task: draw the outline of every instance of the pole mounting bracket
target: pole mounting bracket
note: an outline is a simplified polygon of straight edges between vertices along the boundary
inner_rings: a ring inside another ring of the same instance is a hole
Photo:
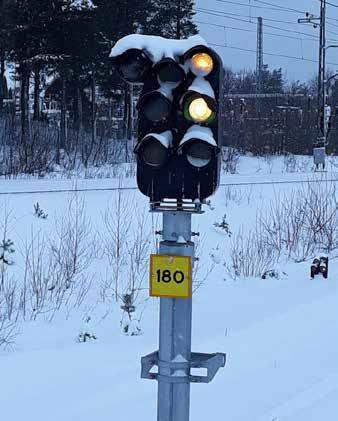
[[[191,360],[186,362],[164,361],[160,361],[158,350],[141,358],[141,378],[162,381],[169,383],[208,383],[212,381],[220,368],[225,366],[226,360],[226,354],[222,353],[215,353],[211,354],[205,353],[191,353]],[[155,367],[170,369],[171,371],[175,372],[175,370],[188,370],[189,374],[191,368],[203,368],[207,369],[206,375],[194,375],[190,374],[187,376],[182,375],[178,376],[173,373],[170,375],[163,375],[156,372],[150,372]]]
[[[205,213],[202,209],[202,203],[199,201],[194,201],[186,199],[179,200],[175,199],[164,199],[160,201],[155,201],[150,203],[150,212],[167,212],[199,214]]]
[[[214,353],[210,354],[204,353],[191,353],[191,359],[190,368],[206,368],[207,372],[206,376],[190,375],[190,382],[197,383],[207,383],[211,382],[217,373],[220,368],[225,366],[226,360],[226,354],[222,353]]]

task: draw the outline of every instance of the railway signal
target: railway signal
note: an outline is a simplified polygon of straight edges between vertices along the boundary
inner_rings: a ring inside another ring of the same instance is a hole
[[[158,255],[152,255],[150,261],[150,296],[160,297],[160,317],[159,350],[141,358],[141,377],[158,381],[158,421],[189,421],[190,383],[209,383],[220,368],[225,366],[225,353],[204,354],[191,352],[192,306],[192,271],[195,259],[195,249],[192,240],[191,213],[200,213],[202,204],[206,198],[213,194],[218,186],[220,175],[220,150],[222,133],[219,115],[220,100],[222,96],[223,65],[217,54],[205,45],[204,40],[197,36],[187,40],[168,40],[158,37],[132,35],[120,40],[112,50],[111,58],[120,75],[129,83],[143,83],[143,89],[138,104],[138,140],[134,151],[137,157],[137,181],[140,191],[150,199],[152,211],[163,212],[163,230]],[[191,368],[206,368],[206,375],[192,375]],[[151,370],[154,366],[159,367],[156,373]]]
[[[326,280],[328,276],[328,265],[329,261],[328,257],[322,257],[324,256],[317,258],[316,257],[313,261],[311,265],[311,269],[310,273],[312,279],[313,278],[320,273]]]
[[[186,200],[201,203],[215,192],[219,184],[220,174],[220,147],[222,143],[221,121],[219,117],[219,109],[222,92],[223,66],[217,53],[205,45],[201,44],[185,49],[179,47],[179,53],[164,55],[157,61],[151,48],[127,48],[112,57],[113,63],[124,80],[130,83],[143,83],[143,88],[138,105],[138,141],[134,151],[137,157],[137,183],[141,192],[150,198],[150,203],[160,203],[167,199],[175,199],[179,202]],[[186,39],[175,43],[185,43]]]

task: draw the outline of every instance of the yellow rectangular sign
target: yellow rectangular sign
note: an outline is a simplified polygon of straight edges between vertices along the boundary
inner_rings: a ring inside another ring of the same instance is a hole
[[[191,257],[187,256],[150,255],[150,296],[156,297],[179,298],[190,298],[192,294],[191,289],[192,280]]]

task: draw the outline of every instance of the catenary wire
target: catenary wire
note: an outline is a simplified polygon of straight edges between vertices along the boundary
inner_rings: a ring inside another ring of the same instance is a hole
[[[293,13],[303,13],[301,12],[292,10],[288,10],[285,8],[271,7],[255,5],[251,4],[247,4],[239,2],[237,2],[229,0],[216,0],[216,1],[221,3],[230,4],[238,6],[250,7],[258,9],[270,10],[275,11],[283,11]],[[268,5],[272,6],[274,5],[270,4]]]
[[[293,56],[285,54],[280,54],[268,52],[264,52],[264,55],[269,56],[285,58],[295,60],[317,63],[317,60],[315,60],[303,57]],[[245,52],[251,52],[256,53],[256,50],[234,46],[223,44],[218,44],[209,42],[210,45],[218,47],[232,49]],[[326,63],[330,65],[338,66],[338,63],[328,62]]]
[[[254,22],[250,22],[250,19],[256,19],[259,17],[255,16],[245,15],[241,14],[207,8],[200,8],[200,7],[195,9],[197,12],[210,14],[216,16],[242,21],[248,23],[254,24]],[[262,16],[264,21],[287,24],[288,25],[299,25],[298,22],[287,21],[285,20],[280,19],[276,19],[265,17]],[[330,25],[335,28],[338,28],[338,25],[336,25],[331,23],[327,23]],[[338,36],[338,33],[331,31],[327,31],[327,32]],[[247,20],[241,19],[239,18],[244,18]],[[312,34],[308,34],[306,35],[310,35]]]
[[[247,23],[255,25],[255,23],[249,20],[245,20],[238,17],[238,16],[242,16],[247,18],[251,18],[248,16],[242,15],[217,11],[210,9],[199,8],[195,9],[201,13],[213,16],[222,17],[226,19],[235,20],[235,21]],[[319,41],[319,37],[309,33],[288,29],[279,27],[272,25],[266,24],[264,21],[263,25],[264,27],[277,30],[284,32],[298,34],[298,35],[307,36],[306,40],[309,40],[309,37]],[[264,18],[266,20],[283,23],[287,23],[287,22],[274,19],[270,19]],[[338,32],[331,31],[327,31],[327,33],[338,36]],[[338,42],[337,39],[330,38],[329,41],[332,42]],[[223,24],[219,26],[224,26]],[[296,23],[291,23],[294,24]]]
[[[298,9],[291,8],[287,6],[283,6],[279,4],[269,2],[261,0],[253,0],[257,3],[263,4],[265,5],[272,6],[279,9],[279,10],[284,11],[288,11],[298,13],[305,13],[309,11],[298,10]]]
[[[279,4],[269,2],[261,0],[253,0],[257,3],[263,4],[269,6],[273,6],[273,8],[267,8],[267,10],[276,10],[276,11],[292,13],[303,14],[310,13],[307,9],[307,11],[291,8],[287,6],[283,6]],[[338,22],[338,19],[330,17],[326,17],[327,20]],[[255,7],[259,7],[260,6],[255,6],[251,4],[252,5],[243,4],[243,6]],[[215,0],[217,1],[226,3],[229,0]],[[337,7],[338,7],[338,6],[334,6]]]
[[[253,22],[249,20],[248,19],[253,18],[258,18],[256,17],[251,17],[249,16],[230,13],[228,13],[211,9],[200,8],[196,8],[196,11],[205,14],[213,16],[222,17],[226,19],[228,19],[255,25],[255,22]],[[279,29],[283,31],[291,32],[300,34],[305,35],[319,39],[319,37],[309,33],[299,31],[291,30],[284,28],[280,28],[274,27],[275,29]],[[286,22],[274,19],[268,19],[264,18],[262,19],[280,23],[286,23]],[[267,23],[263,23],[263,25],[268,27]],[[240,18],[240,17],[244,17],[245,19]]]
[[[258,31],[254,30],[236,27],[228,26],[230,25],[225,25],[217,24],[209,22],[204,22],[196,20],[195,22],[199,24],[210,25],[210,26],[219,27],[225,29],[235,30],[245,32],[255,33]],[[264,31],[264,35],[274,36],[284,38],[292,39],[302,41],[300,40],[305,40],[315,42],[317,42],[317,39],[313,38],[304,38],[287,35],[280,34],[268,32]]]

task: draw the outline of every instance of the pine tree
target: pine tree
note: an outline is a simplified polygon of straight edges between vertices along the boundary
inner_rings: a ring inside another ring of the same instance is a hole
[[[8,38],[9,58],[13,61],[18,64],[18,74],[20,81],[20,85],[21,93],[20,97],[21,119],[21,134],[24,151],[24,158],[26,162],[28,158],[29,126],[29,84],[30,76],[33,70],[35,77],[35,86],[34,117],[39,118],[40,111],[39,108],[40,76],[42,69],[53,60],[56,50],[53,42],[53,38],[55,34],[54,27],[54,23],[62,6],[63,0],[45,0],[42,2],[39,0],[10,0],[6,5]]]
[[[113,2],[110,0],[96,0],[97,10],[97,26],[101,35],[100,44],[102,48],[100,50],[100,59],[97,60],[96,70],[96,75],[97,81],[106,97],[108,98],[109,104],[115,93],[118,90],[123,92],[125,116],[131,116],[129,97],[130,93],[128,85],[119,77],[117,73],[112,67],[109,58],[110,51],[116,41],[124,36],[135,33],[145,33],[150,19],[153,15],[153,0],[143,0],[142,2],[138,0],[117,0]],[[124,137],[128,138],[128,133],[130,133],[131,121],[129,117],[126,120]],[[108,127],[109,132],[112,127]]]
[[[284,84],[282,72],[281,68],[270,71],[268,68],[268,65],[264,65],[262,78],[263,82],[263,92],[266,93],[281,93],[283,92]]]
[[[145,33],[152,12],[153,4],[153,0],[143,0],[142,2],[138,0],[116,0],[113,2],[110,0],[96,0],[95,3],[97,7],[96,23],[100,37],[100,59],[97,63],[97,68],[98,80],[105,94],[110,97],[115,89],[120,88],[124,89],[125,85],[118,76],[116,72],[112,70],[109,55],[111,49],[118,39],[130,34],[137,33]]]
[[[3,101],[7,94],[7,84],[5,76],[5,61],[9,51],[8,38],[7,33],[8,29],[8,25],[7,6],[8,0],[0,0],[0,114],[2,113],[3,107]]]
[[[178,39],[185,38],[198,33],[197,27],[193,21],[193,16],[195,15],[194,6],[194,0],[170,0],[166,1],[160,0],[153,0],[153,5],[152,9],[153,14],[149,22],[146,33],[154,35],[161,35],[168,38],[174,38]]]

